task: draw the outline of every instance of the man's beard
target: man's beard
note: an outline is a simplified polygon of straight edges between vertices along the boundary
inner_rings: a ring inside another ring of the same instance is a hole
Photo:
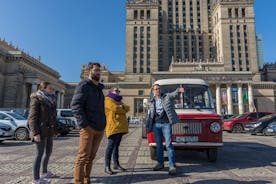
[[[99,76],[95,75],[92,75],[92,79],[98,82],[99,82],[100,78],[100,74]]]

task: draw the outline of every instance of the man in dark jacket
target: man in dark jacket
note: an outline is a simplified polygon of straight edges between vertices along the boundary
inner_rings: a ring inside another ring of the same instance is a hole
[[[104,96],[102,90],[105,87],[99,82],[100,78],[100,63],[89,63],[87,66],[88,78],[81,81],[76,88],[71,104],[71,106],[73,113],[76,118],[80,128],[80,141],[78,153],[77,158],[75,162],[74,179],[74,184],[90,184],[90,174],[92,166],[92,163],[95,157],[104,133],[104,130],[106,125],[106,121],[104,105]]]

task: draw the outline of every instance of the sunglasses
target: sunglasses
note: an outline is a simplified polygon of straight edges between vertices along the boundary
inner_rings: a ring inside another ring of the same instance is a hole
[[[113,90],[117,93],[120,93],[120,90],[116,89],[118,90]]]

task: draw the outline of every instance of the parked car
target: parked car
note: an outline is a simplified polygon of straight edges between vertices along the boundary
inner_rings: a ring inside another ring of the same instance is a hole
[[[21,115],[17,113],[9,111],[0,111],[0,121],[3,123],[7,124],[11,126],[14,132],[14,135],[15,139],[20,140],[28,140],[30,136],[30,131],[27,125],[27,119]]]
[[[69,119],[60,118],[58,119],[57,120],[57,133],[63,136],[67,135],[70,131],[70,129],[68,125],[68,121],[72,121]]]
[[[260,134],[258,133],[265,135],[276,134],[276,114],[270,114],[272,115],[268,115],[261,118],[257,121],[253,123],[248,124],[245,126],[245,130],[250,132],[253,135]]]
[[[70,127],[71,129],[75,129],[79,127],[76,119],[73,115],[72,110],[70,109],[57,109],[57,118],[69,119],[71,120],[70,123]]]
[[[4,140],[13,139],[14,137],[14,132],[11,126],[6,124],[7,123],[4,123],[0,122],[0,143],[4,141]]]
[[[136,117],[129,117],[128,119],[128,123],[131,124],[139,124],[142,120],[142,118]]]
[[[229,132],[238,133],[239,133],[243,132],[246,124],[250,123],[255,122],[260,118],[269,114],[273,114],[270,112],[249,112],[239,115],[232,119],[229,119],[223,120],[223,129]]]

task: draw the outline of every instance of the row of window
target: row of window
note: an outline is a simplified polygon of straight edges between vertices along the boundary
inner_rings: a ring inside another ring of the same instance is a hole
[[[234,18],[243,17],[243,19],[246,15],[246,11],[245,8],[228,8],[228,17],[231,18],[236,17]]]
[[[150,19],[151,15],[151,11],[149,10],[141,10],[137,11],[139,10],[134,10],[134,17],[132,18],[137,19]]]

